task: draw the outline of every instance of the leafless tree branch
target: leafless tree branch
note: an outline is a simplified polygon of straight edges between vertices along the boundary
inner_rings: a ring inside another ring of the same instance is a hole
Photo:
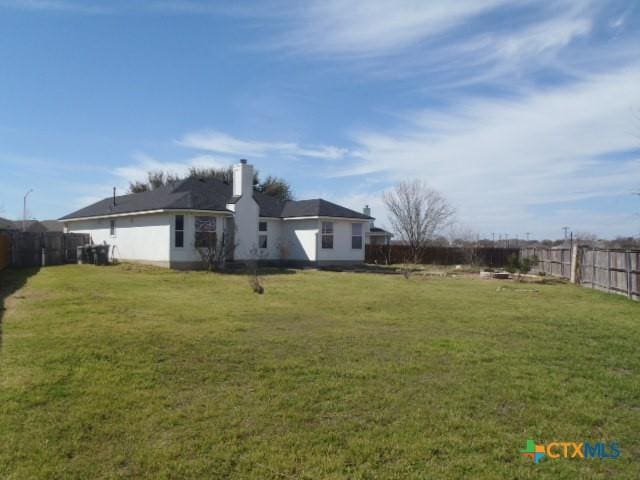
[[[418,263],[422,251],[433,238],[443,229],[452,223],[455,214],[455,210],[444,196],[436,190],[429,187],[425,182],[418,180],[403,181],[395,185],[393,190],[384,194],[383,200],[390,214],[390,221],[395,231],[409,247],[414,263]]]

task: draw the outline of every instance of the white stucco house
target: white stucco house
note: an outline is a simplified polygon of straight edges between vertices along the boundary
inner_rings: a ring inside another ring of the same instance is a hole
[[[300,265],[320,265],[364,262],[364,246],[373,217],[321,199],[282,202],[270,196],[255,191],[253,187],[254,168],[244,160],[233,166],[232,185],[216,179],[191,177],[151,191],[107,198],[62,217],[65,231],[90,234],[93,244],[109,244],[112,259],[183,269],[200,268],[203,264],[198,248],[203,235],[214,232],[219,242],[223,238],[233,238],[233,249],[230,260],[237,261],[258,260]]]

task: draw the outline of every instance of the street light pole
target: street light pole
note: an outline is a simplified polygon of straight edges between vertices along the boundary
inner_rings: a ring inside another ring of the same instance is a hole
[[[26,226],[27,206],[27,198],[30,193],[33,192],[33,189],[29,189],[25,194],[23,198],[23,212],[22,231],[26,231]]]

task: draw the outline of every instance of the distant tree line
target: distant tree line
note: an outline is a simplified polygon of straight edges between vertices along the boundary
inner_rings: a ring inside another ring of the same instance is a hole
[[[233,177],[233,172],[232,167],[224,168],[211,168],[191,167],[186,177],[181,177],[177,175],[159,170],[148,171],[146,181],[129,181],[129,193],[139,193],[154,190],[161,187],[175,183],[186,178],[213,178],[231,184]],[[270,175],[261,181],[257,170],[254,174],[254,190],[284,201],[293,200],[293,191],[291,186],[287,181],[282,178]]]

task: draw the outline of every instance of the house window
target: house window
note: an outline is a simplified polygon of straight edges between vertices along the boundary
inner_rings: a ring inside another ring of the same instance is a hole
[[[215,248],[216,242],[216,218],[211,216],[195,216],[195,244],[196,248]]]
[[[115,220],[111,220],[110,223],[110,236],[115,237],[116,235],[116,222]]]
[[[333,249],[333,233],[334,231],[333,226],[333,222],[322,222],[322,232],[321,247],[324,249]]]
[[[176,248],[182,248],[184,245],[184,215],[175,215],[175,237],[174,242]]]
[[[259,248],[262,249],[266,249],[268,244],[267,241],[267,235],[259,235]]]
[[[363,230],[363,225],[360,223],[354,223],[351,225],[352,229],[352,249],[362,249],[363,242],[363,238],[362,234]]]
[[[267,230],[267,222],[261,222],[263,221],[259,222],[259,231],[262,232],[266,232]]]

